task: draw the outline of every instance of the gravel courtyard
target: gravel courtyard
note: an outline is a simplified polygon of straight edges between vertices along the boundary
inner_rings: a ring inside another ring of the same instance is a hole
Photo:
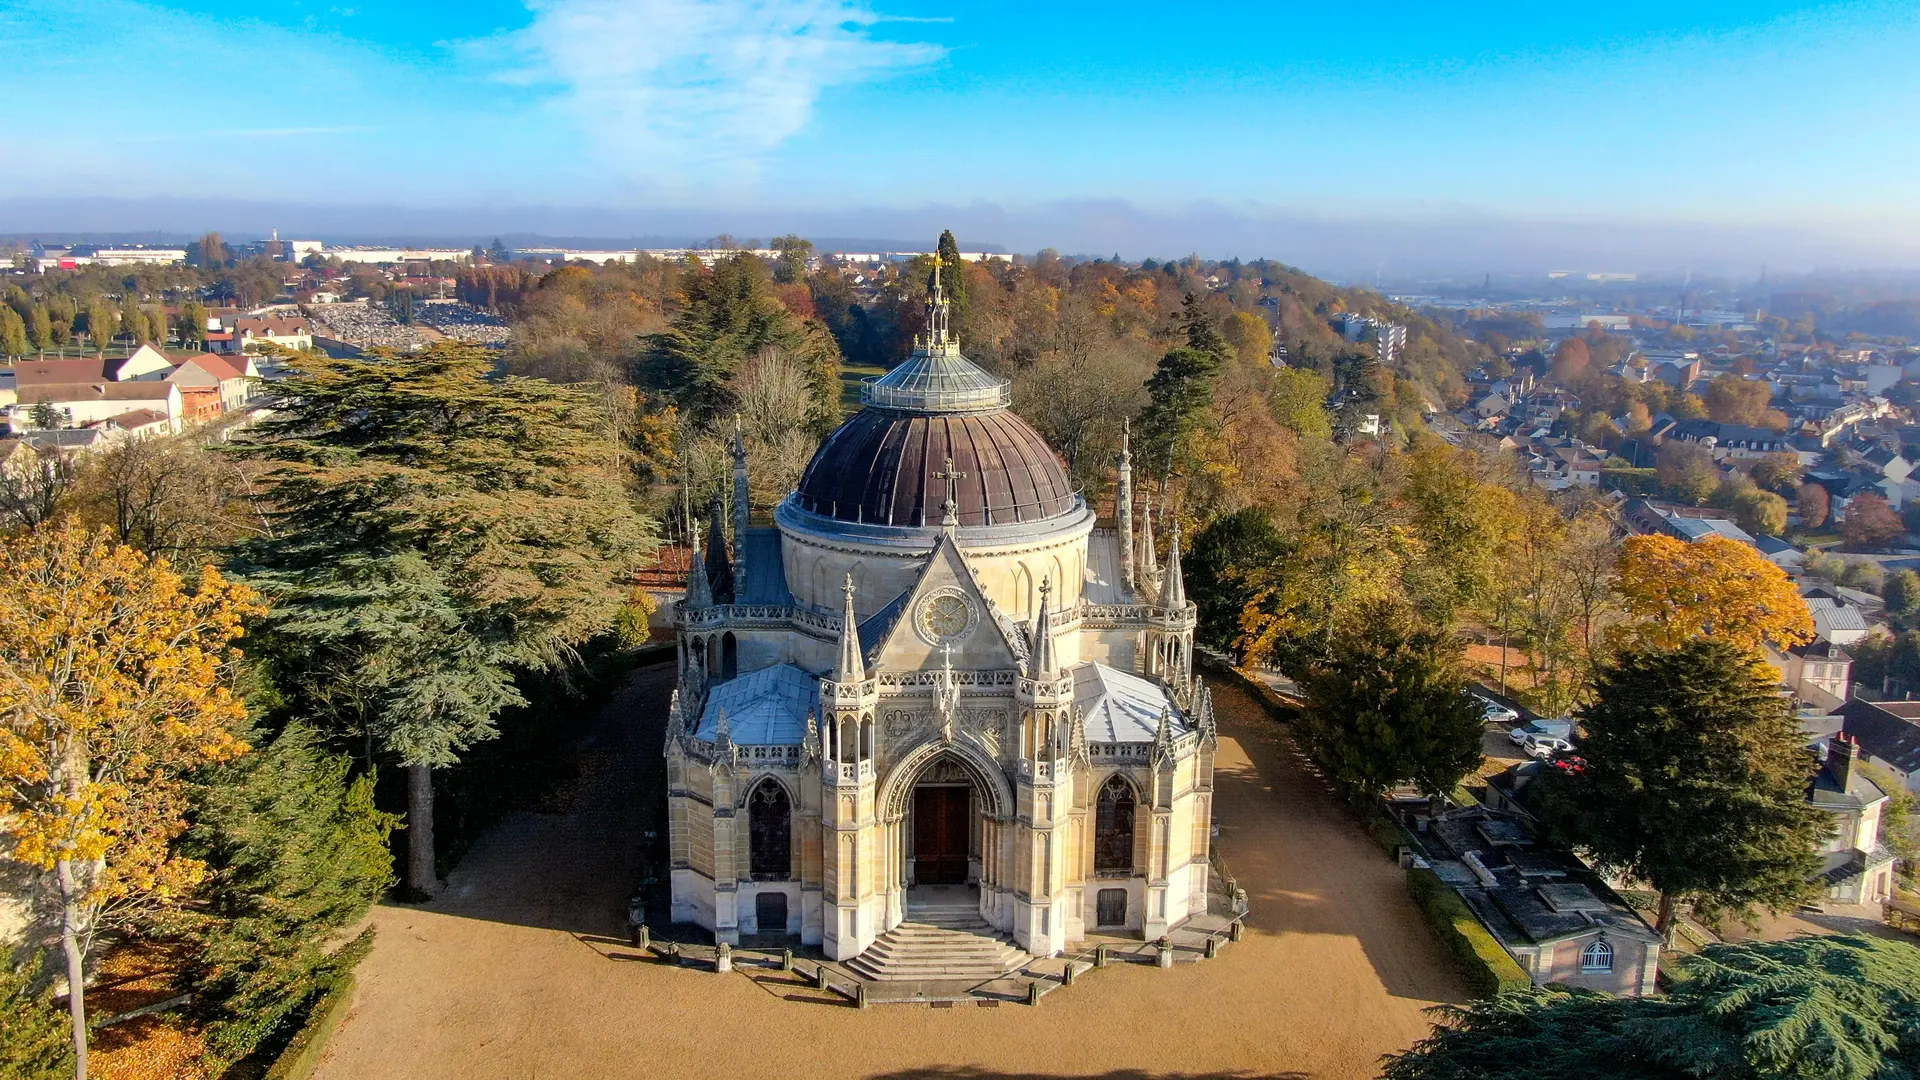
[[[589,775],[566,814],[514,816],[474,847],[432,906],[387,906],[375,913],[379,942],[361,968],[358,995],[317,1076],[322,1080],[675,1077],[979,1080],[1033,1076],[1144,1080],[1208,1077],[1372,1077],[1382,1054],[1405,1047],[1425,1033],[1425,1007],[1466,994],[1408,897],[1399,872],[1300,767],[1280,730],[1237,687],[1215,685],[1221,740],[1216,779],[1221,852],[1253,902],[1248,935],[1215,960],[1163,970],[1123,964],[1048,995],[1038,1008],[887,1006],[864,1010],[819,1002],[755,971],[723,976],[641,960],[621,939],[623,905],[638,876],[641,771],[654,764],[672,668],[645,668],[604,713],[586,750]]]

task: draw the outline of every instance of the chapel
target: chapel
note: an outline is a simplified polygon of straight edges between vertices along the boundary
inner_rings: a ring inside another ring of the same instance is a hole
[[[1011,411],[1010,386],[962,356],[935,266],[925,335],[901,364],[863,386],[863,407],[825,441],[765,527],[749,521],[746,455],[735,437],[731,530],[718,502],[675,615],[679,677],[666,730],[672,920],[697,924],[731,945],[745,935],[789,933],[840,961],[859,957],[918,912],[956,908],[1027,955],[1054,956],[1092,932],[1157,938],[1207,907],[1214,743],[1211,703],[1193,668],[1194,605],[1185,597],[1177,522],[1162,562],[1145,491],[1137,514],[1129,454],[1122,444],[1112,528],[1104,528],[1043,437]]]

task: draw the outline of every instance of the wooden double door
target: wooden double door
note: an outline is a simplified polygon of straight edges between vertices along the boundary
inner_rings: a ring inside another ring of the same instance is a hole
[[[967,881],[971,807],[971,790],[965,786],[923,786],[915,789],[913,794],[915,882],[923,885],[960,884]]]

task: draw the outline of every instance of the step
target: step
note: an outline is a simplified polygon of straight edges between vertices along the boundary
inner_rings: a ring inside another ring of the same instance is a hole
[[[964,926],[934,925],[919,920],[927,913],[917,906],[912,913],[914,921],[904,923],[878,938],[867,950],[846,962],[848,969],[865,978],[876,980],[911,980],[926,981],[998,978],[1023,966],[1030,957],[985,923],[970,907],[963,921],[956,907],[955,922],[964,921]]]

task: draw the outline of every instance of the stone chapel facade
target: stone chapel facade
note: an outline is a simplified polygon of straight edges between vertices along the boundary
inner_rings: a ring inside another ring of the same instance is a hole
[[[904,363],[865,386],[862,409],[825,441],[768,528],[748,526],[746,461],[736,442],[731,545],[716,504],[705,556],[696,551],[686,596],[676,610],[679,676],[666,736],[673,920],[697,923],[735,945],[742,933],[787,932],[839,959],[853,958],[901,921],[931,889],[976,899],[981,918],[1031,954],[1052,956],[1093,930],[1157,937],[1207,906],[1214,744],[1210,699],[1192,671],[1195,607],[1185,598],[1177,528],[1162,569],[1155,554],[1150,507],[1136,532],[1129,456],[1119,458],[1116,529],[1102,529],[1042,438],[1009,410],[1009,386],[965,359],[950,336],[936,269],[927,334]]]

